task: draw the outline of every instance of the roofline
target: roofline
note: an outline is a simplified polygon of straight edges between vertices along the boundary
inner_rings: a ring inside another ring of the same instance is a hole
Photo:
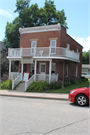
[[[53,25],[39,26],[33,27],[23,28],[19,28],[20,35],[21,34],[32,33],[41,32],[54,31],[60,31],[61,29],[61,24],[59,23],[55,25]]]
[[[71,38],[79,45],[83,48],[84,47],[80,44],[73,38],[68,34],[66,32],[67,36],[69,36]]]

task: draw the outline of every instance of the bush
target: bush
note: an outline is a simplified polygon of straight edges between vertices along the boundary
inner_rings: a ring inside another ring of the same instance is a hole
[[[12,90],[12,80],[4,80],[6,81],[1,81],[1,89]]]
[[[66,81],[65,80],[64,85],[65,87],[69,85],[70,84]]]
[[[58,81],[59,82],[51,82],[49,85],[49,89],[52,90],[56,90],[62,88],[62,84]]]
[[[34,82],[30,85],[29,86],[26,91],[29,92],[45,92],[49,87],[49,83],[45,81],[41,81],[37,82]]]
[[[73,84],[75,84],[75,80],[71,79],[70,82],[71,86]]]
[[[48,82],[44,81],[40,81],[38,82],[34,82],[30,85],[29,86],[26,91],[29,92],[45,92],[49,90],[56,90],[62,88],[62,84],[59,82],[52,82],[49,84]]]

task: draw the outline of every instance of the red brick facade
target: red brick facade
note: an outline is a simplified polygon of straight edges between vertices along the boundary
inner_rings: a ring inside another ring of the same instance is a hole
[[[49,47],[50,45],[50,38],[56,38],[56,47],[62,47],[66,48],[67,43],[71,44],[70,45],[70,50],[74,50],[74,52],[77,52],[77,48],[79,49],[78,51],[80,54],[80,55],[79,61],[81,62],[75,62],[68,60],[56,59],[52,59],[52,63],[55,63],[56,65],[55,70],[55,74],[58,74],[58,80],[59,80],[63,81],[63,77],[65,81],[66,80],[75,79],[76,78],[76,64],[78,64],[78,75],[77,77],[80,77],[81,76],[81,72],[82,56],[82,46],[79,44],[72,38],[66,33],[66,29],[62,26],[61,25],[61,30],[59,31],[51,31],[31,33],[21,34],[20,37],[20,49],[21,47],[24,48],[31,48],[31,39],[37,39],[37,47]],[[31,64],[26,64],[26,70],[24,65],[24,71],[30,72],[31,70]],[[46,62],[46,74],[49,74],[49,61],[44,61],[45,64]],[[37,64],[37,75],[39,72],[39,64],[40,62],[43,63],[43,61],[38,61]],[[68,77],[66,77],[66,64],[68,64]],[[20,66],[19,67],[20,69]]]

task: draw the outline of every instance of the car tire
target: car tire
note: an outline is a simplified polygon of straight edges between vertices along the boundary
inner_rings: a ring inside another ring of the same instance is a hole
[[[87,96],[83,94],[79,94],[78,96],[77,94],[75,101],[77,105],[81,106],[85,106],[89,104],[89,101]]]

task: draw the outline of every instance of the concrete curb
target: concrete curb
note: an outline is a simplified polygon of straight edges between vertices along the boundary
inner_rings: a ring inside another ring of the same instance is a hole
[[[52,93],[35,93],[21,92],[14,92],[13,90],[13,92],[6,90],[0,90],[0,96],[8,96],[17,97],[30,98],[36,98],[45,99],[49,99],[62,100],[68,100],[68,94],[58,94],[54,93],[56,94]]]

